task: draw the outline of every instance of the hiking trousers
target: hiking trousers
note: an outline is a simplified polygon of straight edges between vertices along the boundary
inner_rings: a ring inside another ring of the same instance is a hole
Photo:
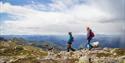
[[[75,51],[75,49],[73,49],[71,45],[73,44],[68,44],[67,47],[67,52],[71,51],[69,50]]]

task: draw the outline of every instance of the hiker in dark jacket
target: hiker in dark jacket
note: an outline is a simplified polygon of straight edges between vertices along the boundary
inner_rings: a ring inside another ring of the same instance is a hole
[[[72,32],[67,33],[69,34],[69,38],[67,48],[67,52],[69,52],[69,50],[75,51],[76,50],[72,48],[72,43],[74,40],[73,35],[72,37]]]
[[[90,51],[93,47],[90,43],[93,37],[94,37],[94,33],[92,31],[88,26],[87,29],[87,40],[88,44],[87,45],[89,48]]]

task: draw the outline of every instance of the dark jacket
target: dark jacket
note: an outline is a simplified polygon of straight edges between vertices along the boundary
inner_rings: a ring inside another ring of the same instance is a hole
[[[87,32],[87,40],[91,40],[94,36],[94,34],[91,29]]]

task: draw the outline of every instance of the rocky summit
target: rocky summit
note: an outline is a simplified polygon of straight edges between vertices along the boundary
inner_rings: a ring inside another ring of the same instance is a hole
[[[6,41],[1,41],[0,44],[0,63],[125,63],[125,49],[115,48],[97,48],[90,50],[84,48],[80,50],[72,51],[69,52],[65,51],[61,51],[57,52],[54,50],[52,50],[46,51],[41,48],[35,47],[31,45],[19,44],[16,42],[10,41],[4,42]]]
[[[41,63],[49,63],[49,59],[50,61],[50,63],[125,63],[125,50],[124,49],[114,48],[104,48],[102,49],[96,49],[90,50],[84,49],[73,52],[72,51],[70,52],[62,51],[59,53],[55,54],[51,52],[51,54],[43,60],[42,58]]]

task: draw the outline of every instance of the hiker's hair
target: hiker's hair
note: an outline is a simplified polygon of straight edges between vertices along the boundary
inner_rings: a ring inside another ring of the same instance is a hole
[[[90,28],[88,27],[85,29],[90,30]]]
[[[67,32],[70,34],[72,34],[72,32]]]

